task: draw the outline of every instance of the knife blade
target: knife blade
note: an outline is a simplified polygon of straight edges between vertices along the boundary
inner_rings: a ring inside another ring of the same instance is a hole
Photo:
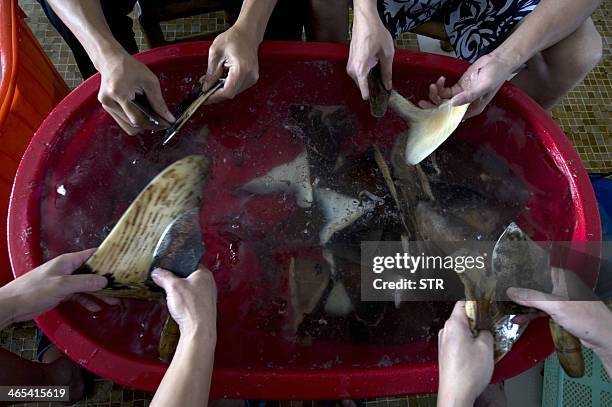
[[[149,102],[145,94],[137,94],[131,102],[145,117],[153,127],[154,130],[158,130],[165,129],[171,127],[171,123],[166,120],[154,111]]]
[[[166,227],[154,251],[152,266],[152,270],[156,268],[162,268],[171,271],[176,275],[183,278],[187,277],[197,269],[200,259],[204,253],[205,249],[201,234],[202,233],[199,221],[199,209],[195,208],[182,214]]]
[[[206,91],[202,91],[201,89],[197,92],[189,97],[180,104],[176,114],[175,114],[178,118],[166,131],[163,138],[162,145],[167,145],[185,124],[204,102],[210,98],[215,92],[222,88],[225,82],[225,78],[221,78]]]
[[[182,214],[166,227],[154,251],[152,270],[159,267],[167,270],[180,277],[185,278],[192,274],[197,268],[200,260],[205,250],[201,235],[201,229],[199,221],[199,208],[194,208]],[[180,330],[177,324],[169,314],[161,331],[158,349],[161,361],[170,362],[176,350],[180,336]]]
[[[380,64],[376,64],[370,71],[367,78],[368,82],[370,112],[373,117],[381,118],[385,115],[388,108],[391,91],[385,88],[382,79],[382,74]]]
[[[527,234],[523,231],[513,222],[506,229],[495,245],[492,255],[492,264],[493,272],[497,274],[497,290],[498,298],[508,299],[506,293],[508,287],[526,287],[546,292],[552,292],[556,294],[568,294],[555,292],[551,278],[550,258],[548,253],[529,238]],[[549,327],[560,364],[565,372],[571,377],[583,377],[585,370],[580,340],[550,319]],[[512,303],[498,303],[506,313],[525,313],[525,307]]]

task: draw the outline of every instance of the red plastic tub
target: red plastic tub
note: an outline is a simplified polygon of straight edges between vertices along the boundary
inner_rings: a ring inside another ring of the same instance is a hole
[[[357,116],[359,127],[352,139],[353,144],[388,143],[407,125],[394,116],[380,122],[369,116],[368,107],[345,72],[348,48],[343,45],[271,42],[261,45],[261,77],[258,84],[230,102],[205,107],[179,136],[178,146],[159,150],[159,136],[125,137],[95,101],[100,76],[93,77],[68,96],[41,126],[20,165],[11,200],[9,227],[11,261],[16,277],[58,253],[96,245],[147,181],[159,170],[182,155],[206,150],[214,159],[212,177],[204,196],[203,225],[207,249],[206,264],[214,270],[219,290],[219,334],[211,397],[263,399],[323,399],[356,398],[435,392],[437,387],[437,341],[397,345],[369,345],[317,340],[309,347],[286,341],[275,328],[283,321],[286,308],[280,288],[263,285],[267,270],[248,245],[218,231],[216,220],[231,212],[233,202],[228,191],[253,176],[253,167],[260,171],[285,161],[297,148],[282,125],[282,115],[292,103],[347,104]],[[601,234],[594,194],[576,151],[551,118],[521,91],[507,83],[484,114],[463,124],[454,137],[487,146],[529,185],[531,195],[528,209],[518,221],[527,227],[535,240],[600,240]],[[36,319],[38,324],[63,351],[91,371],[123,385],[151,391],[155,390],[168,366],[155,359],[156,336],[165,313],[163,307],[142,301],[124,301],[120,307],[109,307],[93,316],[70,301]],[[159,75],[165,96],[173,109],[205,69],[208,43],[189,43],[152,50],[137,56]],[[442,74],[454,81],[464,70],[467,64],[447,57],[397,50],[394,68],[394,87],[414,100],[426,96],[428,84]],[[534,321],[509,354],[496,366],[494,381],[514,376],[539,362],[553,350],[546,320]],[[251,214],[270,220],[284,216],[275,205],[253,208]]]

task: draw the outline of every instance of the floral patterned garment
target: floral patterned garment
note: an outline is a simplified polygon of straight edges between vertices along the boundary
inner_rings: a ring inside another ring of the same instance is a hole
[[[378,10],[383,22],[394,37],[432,19],[443,21],[451,43],[457,56],[462,59],[472,62],[498,47],[516,25],[537,6],[540,0],[378,0]]]

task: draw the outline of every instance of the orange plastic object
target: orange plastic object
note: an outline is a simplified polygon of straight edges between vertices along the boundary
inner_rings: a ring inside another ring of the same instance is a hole
[[[0,63],[1,67],[0,88],[0,262],[0,268],[9,268],[6,231],[6,224],[9,198],[14,177],[21,158],[35,131],[53,108],[70,91],[67,86],[42,49],[24,20],[25,15],[18,6],[16,0],[2,0],[0,4]],[[7,282],[0,277],[0,286]]]

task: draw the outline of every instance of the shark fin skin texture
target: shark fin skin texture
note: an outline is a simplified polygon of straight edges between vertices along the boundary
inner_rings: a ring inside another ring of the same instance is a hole
[[[461,122],[470,104],[459,106],[451,106],[448,101],[433,109],[421,109],[395,91],[391,91],[389,99],[389,105],[401,116],[405,119],[411,122],[408,138],[406,145],[406,161],[408,164],[415,165],[419,163],[433,152],[454,132]]]
[[[166,227],[176,218],[189,210],[200,207],[201,194],[209,172],[210,159],[202,155],[192,155],[184,158],[169,166],[154,178],[135,199],[96,251],[76,273],[93,273],[106,277],[109,283],[99,294],[108,296],[149,299],[162,297],[163,291],[153,284],[150,277],[154,251]]]

